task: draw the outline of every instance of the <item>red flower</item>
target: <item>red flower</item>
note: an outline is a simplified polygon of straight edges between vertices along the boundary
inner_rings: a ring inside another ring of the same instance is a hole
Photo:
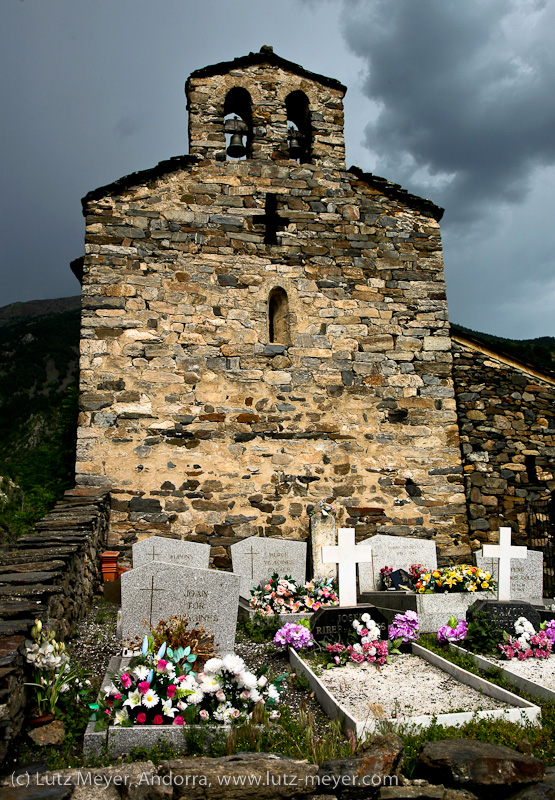
[[[137,716],[137,722],[140,724],[144,724],[146,720],[146,714],[142,712],[140,712]]]
[[[138,683],[138,690],[141,694],[145,694],[150,688],[150,683],[147,681],[143,681]]]
[[[170,684],[167,688],[166,693],[168,698],[173,698],[176,692],[177,688],[178,687],[174,684]]]
[[[156,715],[153,720],[153,722],[155,725],[159,725],[163,724],[163,719],[162,715]]]

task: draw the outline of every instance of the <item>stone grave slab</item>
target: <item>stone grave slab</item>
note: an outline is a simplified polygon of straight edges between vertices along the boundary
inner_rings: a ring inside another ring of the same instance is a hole
[[[202,543],[179,540],[156,536],[152,536],[134,544],[132,549],[133,557],[133,567],[135,568],[152,561],[162,561],[166,563],[173,563],[194,568],[209,569],[210,545]]]
[[[467,610],[467,621],[471,615],[476,613],[485,612],[491,620],[496,623],[500,632],[505,631],[511,635],[515,636],[514,623],[521,617],[525,617],[534,627],[536,631],[539,630],[540,622],[540,616],[538,612],[530,603],[514,601],[490,600],[478,600]]]
[[[380,629],[383,638],[387,636],[388,621],[385,615],[373,605],[364,605],[360,604],[355,606],[336,606],[318,609],[312,616],[310,620],[311,629],[314,639],[318,642],[326,641],[330,643],[339,642],[348,643],[348,635],[353,633],[352,623],[356,619],[361,620],[361,615],[367,613],[374,620]]]
[[[294,541],[270,538],[250,537],[234,544],[230,548],[232,557],[233,573],[240,578],[240,594],[249,600],[251,596],[250,591],[254,587],[270,579],[273,573],[278,573],[280,578],[288,575],[299,585],[303,585],[306,580],[306,568],[307,546],[306,542]]]
[[[192,568],[155,561],[130,570],[121,576],[122,592],[122,637],[125,642],[149,632],[149,623],[154,626],[161,620],[173,615],[185,615],[190,627],[204,626],[205,631],[214,635],[215,649],[222,654],[233,652],[237,619],[240,578],[231,573],[214,570]]]
[[[371,547],[372,559],[369,563],[359,563],[359,592],[377,591],[379,585],[380,575],[380,569],[385,566],[389,566],[394,570],[408,570],[412,564],[420,564],[430,570],[437,568],[437,559],[435,542],[431,540],[408,537],[391,536],[378,534],[360,542],[360,545]]]
[[[535,604],[543,604],[543,553],[539,551],[527,550],[526,558],[519,558],[511,560],[510,567],[510,587],[511,599],[525,601]],[[499,578],[499,558],[484,557],[480,551],[475,554],[476,565],[480,568],[486,570],[491,573],[497,582]]]

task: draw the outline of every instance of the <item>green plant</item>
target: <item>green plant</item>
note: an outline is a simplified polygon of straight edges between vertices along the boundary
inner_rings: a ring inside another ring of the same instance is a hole
[[[253,617],[251,621],[247,616],[239,621],[238,626],[239,630],[247,637],[256,643],[266,643],[271,641],[281,626],[277,617],[262,616],[258,611]]]
[[[470,615],[468,629],[464,645],[466,649],[482,654],[498,654],[498,644],[500,640],[499,626],[493,621],[489,617],[486,612],[478,612]]]

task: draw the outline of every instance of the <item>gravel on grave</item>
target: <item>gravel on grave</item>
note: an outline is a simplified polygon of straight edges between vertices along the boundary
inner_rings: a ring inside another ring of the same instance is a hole
[[[499,659],[492,657],[484,657],[489,661],[496,666],[551,690],[555,691],[555,657],[545,659],[530,658],[523,661],[516,659]]]
[[[489,697],[470,687],[457,681],[446,673],[417,656],[410,654],[402,654],[392,658],[391,663],[378,668],[374,664],[352,665],[330,669],[317,676],[328,690],[355,719],[363,722],[370,717],[385,719],[396,719],[425,715],[509,708],[506,704]]]

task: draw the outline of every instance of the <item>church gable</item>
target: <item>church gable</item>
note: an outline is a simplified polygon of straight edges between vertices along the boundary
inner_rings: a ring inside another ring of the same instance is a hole
[[[356,527],[359,539],[376,532],[434,537],[444,558],[467,555],[468,544],[455,409],[438,210],[401,193],[391,185],[343,168],[342,118],[337,111],[341,143],[334,131],[324,153],[315,132],[309,161],[294,161],[277,147],[257,150],[254,131],[250,158],[221,161],[221,142],[205,151],[191,139],[192,160],[173,169],[90,194],[85,200],[87,239],[83,284],[81,403],[77,473],[80,484],[108,486],[113,492],[112,535],[119,546],[156,531],[211,543],[213,564],[226,567],[229,544],[250,535],[307,538],[309,508],[328,498],[337,504],[339,521]],[[283,73],[282,65],[249,64],[281,104],[306,76]],[[303,86],[312,108],[342,89],[316,83]],[[202,104],[200,81],[221,80],[220,73],[190,79],[190,103]],[[282,108],[265,128],[283,142]],[[211,116],[208,106],[191,123]],[[253,130],[260,111],[253,101]],[[249,71],[251,98],[257,99]]]

